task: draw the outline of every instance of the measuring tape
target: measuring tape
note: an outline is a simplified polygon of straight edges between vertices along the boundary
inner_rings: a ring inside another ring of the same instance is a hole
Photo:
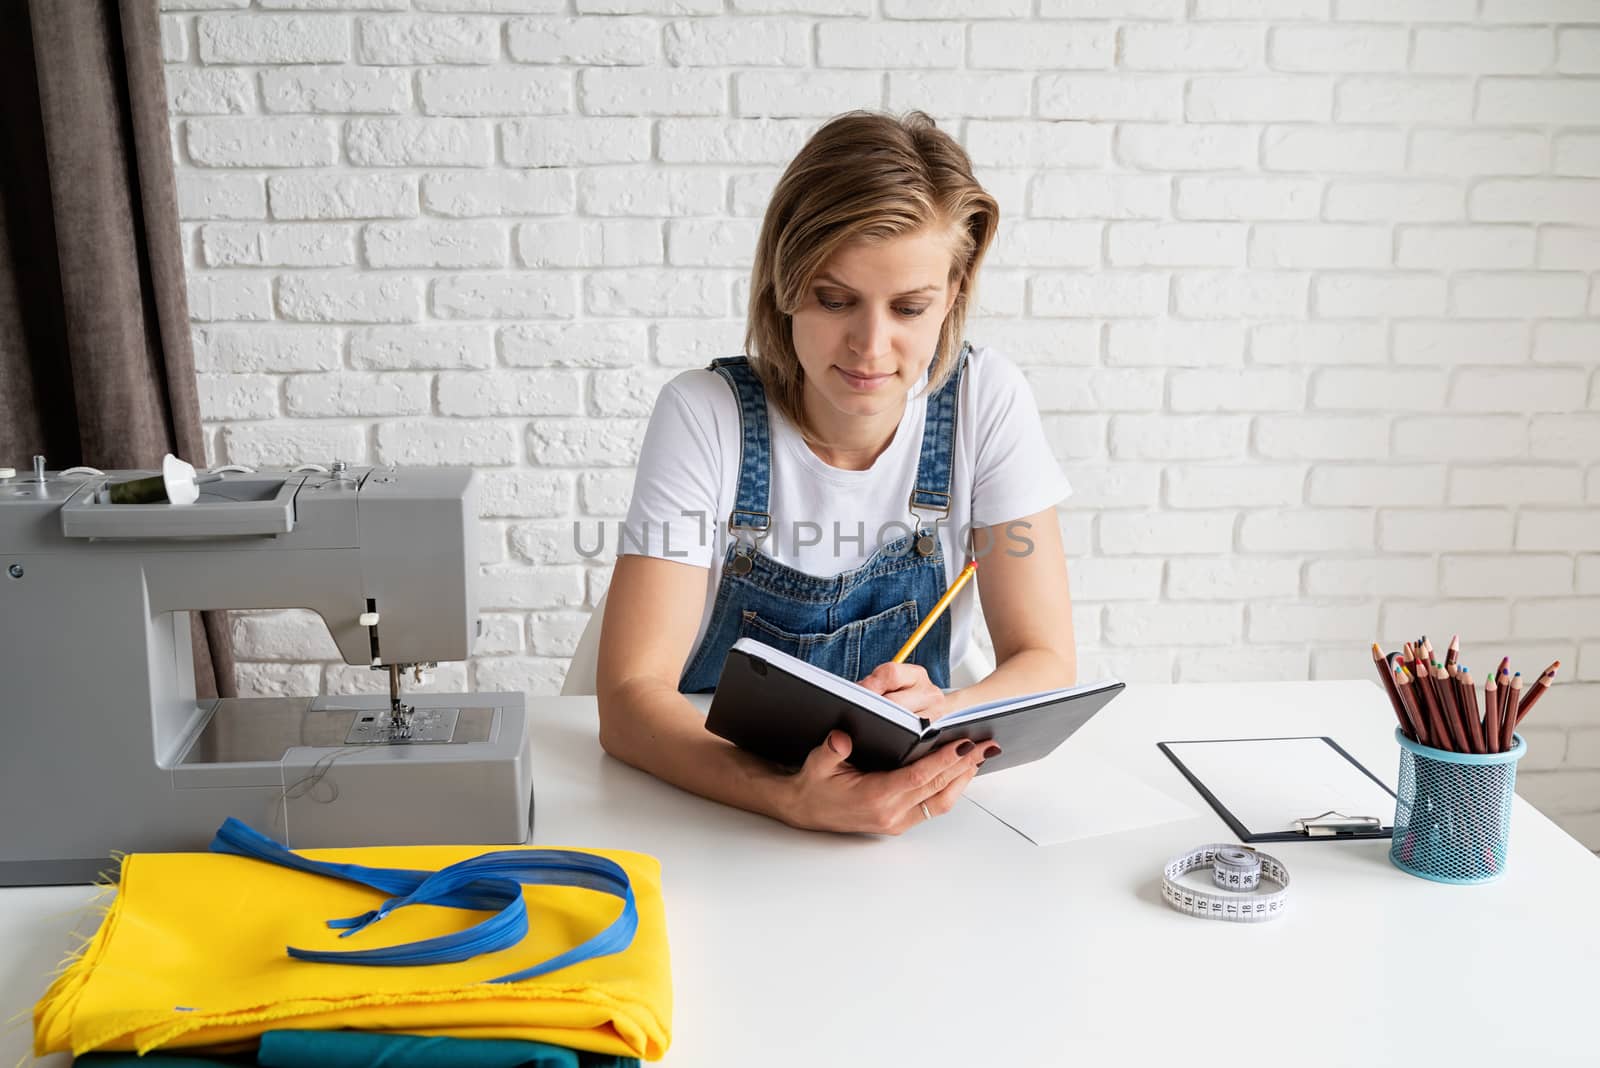
[[[1247,847],[1224,844],[1207,844],[1172,860],[1165,866],[1162,889],[1163,898],[1175,909],[1197,917],[1240,922],[1253,922],[1271,919],[1283,913],[1287,906],[1289,875],[1283,864],[1275,858]],[[1183,875],[1202,868],[1211,868],[1215,885],[1232,893],[1214,894],[1177,882]],[[1256,892],[1262,877],[1279,885],[1279,890],[1267,893]]]

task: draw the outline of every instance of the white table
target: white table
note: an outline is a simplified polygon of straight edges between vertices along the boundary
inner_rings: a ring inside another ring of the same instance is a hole
[[[1201,817],[1047,848],[1036,847],[970,803],[895,840],[805,833],[677,791],[604,755],[597,743],[592,698],[533,699],[536,843],[646,850],[662,860],[675,983],[674,1042],[665,1063],[700,1068],[734,1065],[1005,1065],[1260,1063],[1275,1049],[1288,1065],[1595,1064],[1600,1048],[1592,1030],[1600,931],[1594,903],[1600,872],[1596,858],[1520,798],[1514,809],[1510,872],[1496,884],[1453,888],[1405,875],[1387,862],[1388,841],[1272,844],[1294,877],[1288,915],[1257,926],[1202,921],[1173,912],[1159,897],[1160,868],[1167,857],[1231,835],[1153,744],[1166,739],[1329,734],[1393,787],[1397,766],[1392,714],[1375,684],[1358,681],[1131,687],[1072,740],[1158,789],[1193,800]],[[87,888],[0,889],[0,1016],[27,1009],[64,951]],[[28,1046],[26,1026],[0,1035],[0,1064],[11,1065]]]

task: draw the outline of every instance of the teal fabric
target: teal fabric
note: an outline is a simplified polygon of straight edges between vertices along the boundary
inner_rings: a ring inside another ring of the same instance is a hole
[[[220,1057],[186,1056],[155,1052],[140,1058],[131,1052],[93,1053],[76,1058],[73,1065],[94,1068],[237,1068],[256,1064],[268,1068],[639,1068],[639,1059],[570,1049],[545,1043],[514,1040],[486,1040],[345,1031],[284,1030],[264,1032],[257,1056]]]
[[[578,1051],[545,1043],[514,1040],[468,1039],[347,1031],[283,1030],[263,1033],[257,1062],[266,1068],[639,1068],[639,1059]]]

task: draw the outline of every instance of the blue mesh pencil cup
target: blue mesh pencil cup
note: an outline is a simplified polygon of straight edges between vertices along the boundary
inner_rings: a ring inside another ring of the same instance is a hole
[[[1397,728],[1396,737],[1401,747],[1399,783],[1390,854],[1391,863],[1405,872],[1433,881],[1455,884],[1483,883],[1498,879],[1506,871],[1516,765],[1527,750],[1521,735],[1513,735],[1513,746],[1504,753],[1466,754],[1435,749],[1412,740]]]

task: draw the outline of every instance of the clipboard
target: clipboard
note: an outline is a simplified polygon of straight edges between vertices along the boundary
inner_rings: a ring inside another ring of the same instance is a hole
[[[1161,742],[1156,744],[1243,843],[1391,838],[1396,798],[1393,791],[1328,736],[1297,736],[1266,738],[1214,739]]]

